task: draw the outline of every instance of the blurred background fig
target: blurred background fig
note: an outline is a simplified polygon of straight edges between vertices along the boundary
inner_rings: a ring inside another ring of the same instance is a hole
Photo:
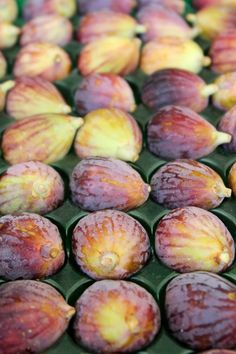
[[[98,353],[136,352],[151,343],[154,338],[160,329],[160,310],[155,300],[150,293],[140,286],[134,283],[126,281],[103,280],[90,285],[76,302],[76,317],[73,325],[75,338],[77,342],[89,350]]]
[[[233,192],[233,194],[236,198],[236,163],[235,163],[231,166],[228,176],[228,181],[229,185]]]
[[[42,0],[38,1],[32,0],[26,0],[24,6],[24,19],[29,20],[40,15],[51,14],[58,14],[64,17],[69,18],[76,14],[76,0]]]
[[[173,105],[184,106],[189,108],[196,112],[200,112],[207,108],[209,100],[209,96],[218,90],[217,84],[207,85],[201,77],[187,70],[175,69],[165,69],[154,72],[151,76],[147,78],[142,88],[141,94],[143,103],[149,108],[153,110],[157,110],[168,105]]]
[[[7,22],[9,23],[14,22],[18,14],[18,9],[17,4],[15,0],[0,0],[0,22]]]
[[[12,165],[23,162],[31,161],[40,161],[44,163],[51,163],[62,159],[68,152],[73,142],[77,130],[83,122],[81,118],[64,115],[54,114],[42,114],[26,118],[11,125],[4,131],[2,139],[2,150],[5,160]]]
[[[214,349],[212,350],[201,352],[201,354],[234,354],[235,352],[234,350],[220,349]]]
[[[236,71],[236,28],[222,33],[217,36],[212,43],[210,48],[209,55],[211,58],[212,63],[211,64],[211,70],[215,72],[215,73],[224,74],[229,72]]]
[[[191,272],[201,270],[208,271],[216,273],[224,271],[230,267],[234,260],[235,252],[235,244],[233,238],[227,228],[219,218],[210,212],[200,208],[194,207],[185,207],[176,209],[168,213],[159,223],[155,232],[155,248],[157,256],[165,265],[173,270],[183,273]]]
[[[32,77],[39,76],[49,81],[61,80],[68,76],[71,70],[72,63],[70,58],[68,54],[63,49],[56,45],[50,43],[42,42],[38,42],[24,46],[17,54],[14,66],[13,71],[14,76],[18,78],[23,76],[27,76]]]
[[[86,210],[93,211],[111,208],[128,211],[141,205],[148,199],[150,188],[142,179],[138,172],[131,167],[126,162],[110,158],[104,158],[98,157],[96,158],[88,158],[83,160],[77,164],[72,173],[70,181],[70,186],[72,194],[72,201],[81,208]]]
[[[77,64],[80,74],[84,76],[95,73],[110,73],[122,75],[122,76],[130,74],[135,71],[137,67],[139,62],[141,41],[137,38],[125,38],[114,36],[109,37],[101,38],[95,41],[88,43],[81,51],[78,60],[78,64]]]
[[[233,72],[221,75],[216,79],[214,83],[218,88],[218,89],[213,96],[213,100],[212,101],[214,106],[219,109],[225,111],[226,111],[230,109],[235,105],[236,105],[236,71],[234,72]]]
[[[63,46],[67,44],[71,41],[73,32],[73,28],[71,22],[66,18],[62,16],[55,14],[51,14],[49,15],[45,15],[39,16],[34,18],[23,26],[20,41],[20,45],[23,46],[33,43],[36,43],[41,41],[61,46]]]
[[[0,285],[0,325],[1,331],[0,344],[0,348],[4,348],[4,354],[21,354],[29,352],[34,353],[41,352],[54,344],[63,334],[67,329],[70,319],[75,314],[75,309],[67,304],[61,294],[50,285],[45,283],[31,280],[18,280]]]
[[[232,137],[232,139],[230,143],[228,144],[224,144],[223,147],[226,151],[228,151],[232,153],[235,153],[236,151],[236,106],[235,106],[232,108],[227,112],[225,114],[221,119],[219,123],[218,128],[221,131],[230,134]]]
[[[198,9],[201,9],[210,6],[226,6],[231,8],[235,8],[236,6],[236,1],[234,0],[193,0],[192,2],[194,7]]]
[[[48,113],[67,114],[71,112],[71,107],[68,106],[60,93],[54,85],[50,82],[40,77],[19,77],[15,82],[14,87],[10,91],[7,96],[6,103],[6,110],[9,115],[17,120],[23,119],[33,115]]]
[[[78,113],[84,115],[94,110],[101,108],[117,108],[129,112],[133,112],[136,108],[134,95],[132,90],[128,83],[121,77],[117,75],[113,74],[92,74],[83,78],[76,91],[74,97],[75,102]]]
[[[5,172],[0,175],[0,188],[1,192],[0,197],[0,214],[10,214],[27,211],[39,214],[45,214],[57,208],[62,202],[64,198],[64,183],[58,172],[51,167],[40,162],[29,161],[31,162],[21,163],[7,168]]]
[[[9,48],[15,45],[17,41],[19,35],[21,31],[20,28],[17,27],[9,23],[1,22],[0,23],[0,49]]]
[[[107,10],[115,11],[116,12],[129,14],[135,7],[137,3],[136,4],[136,0],[118,0],[120,1],[114,0],[77,0],[78,4],[79,12],[82,14],[86,14],[88,13],[100,11]]]
[[[224,183],[219,174],[209,167],[197,161],[188,159],[184,159],[167,163],[155,172],[151,180],[151,196],[154,201],[170,209],[189,206],[194,206],[206,209],[210,209],[215,208],[221,204],[225,197],[231,197],[231,189],[225,187]]]
[[[62,267],[65,259],[65,254],[61,237],[58,228],[47,219],[36,214],[26,213],[2,216],[0,219],[0,241],[1,245],[0,252],[0,276],[6,279],[14,280],[19,278],[24,279],[37,279],[46,277],[55,273]]]
[[[92,157],[90,156],[111,157],[126,161],[134,162],[139,158],[139,154],[142,148],[142,133],[136,121],[132,116],[125,112],[117,109],[98,109],[87,114],[84,118],[84,123],[76,135],[74,145],[76,154],[81,158]]]
[[[0,79],[4,78],[5,74],[6,76],[7,68],[7,62],[2,52],[0,50]]]
[[[81,219],[77,224],[73,232],[72,239],[72,249],[75,260],[85,274],[94,279],[124,279],[141,270],[149,258],[150,252],[150,246],[148,234],[139,222],[123,212],[111,210],[104,211],[99,211],[90,214]]]
[[[6,98],[8,91],[14,87],[15,83],[14,81],[10,80],[9,80],[1,84],[0,85],[0,112],[4,110],[6,103]]]
[[[181,14],[184,12],[185,6],[185,2],[182,0],[138,0],[138,2],[139,8],[143,8],[144,6],[151,5],[162,5],[176,12]]]
[[[232,137],[230,134],[215,130],[215,127],[195,112],[185,107],[175,106],[166,106],[156,112],[156,113],[148,124],[147,132],[148,146],[149,150],[154,154],[164,159],[170,160],[182,158],[198,159],[207,155],[214,151],[216,147],[222,144],[231,142]]]

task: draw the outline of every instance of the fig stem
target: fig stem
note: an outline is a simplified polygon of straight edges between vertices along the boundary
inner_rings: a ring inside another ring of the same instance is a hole
[[[70,113],[72,109],[71,108],[69,105],[63,104],[62,103],[61,108],[62,112],[65,114],[66,114]]]
[[[72,123],[72,124],[76,130],[82,126],[84,122],[83,118],[79,117],[70,116]]]
[[[191,13],[186,16],[187,21],[188,21],[193,24],[195,24],[197,21],[197,16],[194,14]]]
[[[198,27],[196,26],[192,28],[191,31],[191,38],[195,38],[196,37],[201,33],[201,29]]]
[[[15,81],[11,80],[7,81],[0,85],[0,90],[5,93],[15,86]]]
[[[204,58],[203,56],[202,62],[202,66],[205,66],[203,67],[208,66],[211,64],[211,58],[206,56]]]
[[[232,139],[232,136],[230,134],[222,132],[217,131],[216,134],[216,140],[215,142],[216,146],[227,143],[230,143]]]
[[[215,84],[211,84],[207,85],[202,89],[201,94],[203,97],[207,97],[217,92],[218,90],[218,86]]]
[[[146,26],[139,24],[138,24],[135,29],[135,32],[138,34],[146,33],[147,29]]]
[[[135,104],[134,103],[130,109],[130,112],[134,112],[137,108],[137,105]]]

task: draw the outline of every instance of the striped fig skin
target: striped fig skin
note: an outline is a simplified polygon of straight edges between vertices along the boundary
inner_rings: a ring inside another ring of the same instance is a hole
[[[184,13],[185,3],[183,0],[138,0],[139,8],[143,8],[144,6],[151,5],[162,5],[180,14]]]
[[[165,305],[166,315],[169,327],[174,337],[188,346],[197,350],[204,350],[214,348],[233,348],[236,344],[236,286],[227,280],[217,275],[206,272],[195,272],[178,276],[169,283],[166,290]]]
[[[223,147],[226,151],[228,151],[232,153],[235,153],[236,151],[236,106],[235,106],[232,108],[227,112],[225,114],[221,119],[218,126],[218,129],[223,132],[231,134],[232,138],[231,142],[228,144],[224,144]]]
[[[91,285],[76,302],[76,315],[74,323],[74,328],[75,338],[77,342],[85,347],[90,351],[98,353],[115,353],[136,352],[151,343],[154,338],[160,329],[160,310],[154,298],[142,287],[132,282],[124,281],[102,280]]]
[[[19,28],[9,23],[2,22],[2,24],[0,21],[0,49],[9,48],[15,45],[17,41],[17,39],[21,31]]]
[[[151,180],[151,195],[153,200],[167,208],[171,209],[188,206],[194,206],[206,209],[210,209],[215,208],[221,204],[225,197],[231,197],[231,189],[225,187],[224,183],[220,176],[211,168],[197,161],[188,159],[184,159],[182,160],[177,160],[166,164],[156,171]]]
[[[65,260],[65,254],[61,237],[58,228],[47,219],[36,214],[26,213],[2,216],[0,219],[0,276],[12,280],[20,278],[25,279],[37,279],[49,276],[57,272],[62,266]]]
[[[64,17],[69,18],[76,14],[76,0],[41,0],[37,1],[33,0],[27,0],[24,4],[24,19],[29,20],[40,15],[53,14],[58,14]]]
[[[6,98],[8,91],[14,87],[15,83],[15,82],[11,80],[7,80],[9,81],[4,82],[1,84],[0,85],[0,112],[4,110],[6,103]]]
[[[15,0],[0,0],[0,21],[7,22],[5,23],[10,23],[14,21],[16,18],[18,14],[18,8]]]
[[[176,209],[167,214],[159,223],[155,232],[155,248],[158,258],[168,267],[176,271],[183,273],[201,270],[208,271],[216,273],[224,271],[232,264],[235,254],[235,246],[233,238],[226,227],[220,219],[213,214],[203,209],[192,207],[185,207]]]
[[[211,69],[216,73],[220,73],[222,74],[230,72],[236,71],[236,29],[231,29],[217,36],[214,40],[212,44],[209,52],[212,62]]]
[[[195,112],[185,107],[175,106],[165,106],[157,112],[149,123],[147,132],[148,136],[148,146],[150,151],[154,154],[164,159],[171,160],[184,158],[197,159],[207,155],[214,151],[217,146],[224,143],[230,143],[232,136],[222,132],[218,132],[213,125],[212,125]]]
[[[94,279],[125,279],[138,271],[144,266],[148,259],[150,254],[150,243],[147,233],[140,223],[136,220],[123,212],[111,210],[106,210],[93,213],[86,216],[78,222],[73,232],[72,241],[72,249],[76,262],[81,268],[83,272]]]
[[[121,77],[117,75],[113,74],[93,74],[84,78],[75,93],[74,99],[76,104],[77,110],[80,114],[84,115],[94,110],[101,108],[117,108],[129,112],[133,112],[136,108],[134,96],[131,88],[127,82]]]
[[[71,147],[76,131],[82,124],[82,119],[65,115],[53,114],[42,114],[23,119],[11,125],[4,131],[2,141],[2,150],[5,160],[12,165],[33,160],[36,161],[40,161],[48,164],[62,159],[68,152]]]
[[[0,79],[1,79],[6,75],[7,67],[7,63],[5,58],[1,51],[0,52]]]
[[[112,208],[126,211],[137,207],[141,205],[148,199],[150,187],[146,184],[135,170],[125,162],[111,158],[88,158],[81,161],[73,170],[70,181],[70,186],[72,194],[72,201],[81,208],[86,210],[93,211]]]
[[[64,196],[64,183],[58,172],[51,167],[40,162],[34,161],[22,163],[9,167],[0,177],[0,214],[10,214],[28,211],[29,212],[33,212],[39,214],[45,214],[55,209],[63,202]]]
[[[0,285],[0,329],[1,333],[0,340],[0,354],[19,354],[40,352],[48,348],[56,342],[61,337],[68,327],[69,322],[76,310],[67,304],[61,294],[50,285],[36,281],[30,280],[19,280]]]
[[[236,105],[236,71],[234,72],[233,72],[221,75],[216,79],[214,83],[218,88],[216,92],[213,96],[213,105],[217,108],[224,111],[230,110],[232,107]]]
[[[116,12],[128,14],[135,8],[136,4],[136,0],[118,0],[120,1],[114,0],[88,0],[90,1],[84,0],[77,0],[78,4],[79,11],[81,14],[85,14],[98,11],[109,10]]]
[[[201,9],[210,6],[226,6],[232,8],[236,7],[236,1],[234,0],[193,0],[193,6],[198,9]]]
[[[233,192],[233,194],[236,198],[236,163],[235,163],[231,166],[228,177],[228,181],[229,185]]]

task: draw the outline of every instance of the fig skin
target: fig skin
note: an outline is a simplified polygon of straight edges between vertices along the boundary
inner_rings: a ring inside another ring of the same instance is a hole
[[[149,123],[147,128],[148,148],[154,154],[164,159],[171,160],[184,158],[197,159],[207,155],[214,151],[217,146],[224,143],[229,143],[232,138],[229,134],[217,131],[213,125],[212,125],[195,112],[185,107],[175,106],[170,105],[162,108],[155,114]]]
[[[1,246],[0,251],[0,275],[6,279],[13,280],[20,278],[25,279],[40,279],[54,274],[61,268],[65,260],[65,254],[61,237],[58,228],[47,219],[36,214],[30,213],[22,213],[15,215],[8,215],[0,217],[0,242]]]
[[[197,161],[189,159],[182,159],[167,163],[155,172],[151,180],[151,196],[154,201],[162,205],[166,208],[172,209],[181,207],[194,206],[206,209],[210,209],[215,208],[221,204],[225,197],[231,197],[231,189],[225,187],[224,183],[220,176],[211,168]]]
[[[72,241],[72,249],[76,262],[87,275],[94,279],[124,279],[139,271],[146,263],[150,255],[150,243],[147,233],[140,223],[136,220],[123,212],[112,210],[100,211],[87,215],[78,222],[73,232]]]
[[[189,273],[178,276],[169,283],[166,290],[165,304],[165,308],[167,320],[170,330],[175,338],[189,347],[198,351],[214,348],[233,348],[236,344],[236,286],[227,280],[217,275],[206,272],[196,272],[194,273]]]
[[[236,7],[236,3],[235,0],[193,0],[193,6],[198,9],[201,9],[210,6],[226,6],[231,8],[235,8]]]
[[[15,83],[14,81],[10,80],[9,80],[1,84],[0,85],[0,112],[4,110],[6,103],[6,98],[8,91],[14,87]]]
[[[0,214],[10,214],[28,211],[39,214],[45,214],[57,208],[62,202],[64,198],[64,183],[58,172],[51,167],[36,161],[28,162],[17,164],[8,168],[0,177]]]
[[[212,63],[210,69],[216,73],[223,74],[231,72],[236,71],[236,29],[232,29],[222,33],[215,38],[210,48],[209,55],[211,58]]]
[[[6,75],[7,67],[7,63],[5,58],[1,51],[0,52],[0,79],[1,79]]]
[[[1,333],[0,340],[0,354],[20,354],[41,352],[51,346],[61,337],[68,327],[69,322],[76,310],[67,304],[61,294],[50,285],[36,281],[30,280],[18,280],[0,285],[0,329]]]
[[[90,1],[84,0],[77,0],[78,4],[79,12],[82,14],[86,14],[88,13],[109,10],[116,12],[128,14],[134,9],[136,5],[137,5],[136,0],[118,0],[120,1],[114,0],[88,0]]]
[[[25,4],[24,5],[24,17],[27,21],[39,15],[54,14],[58,14],[64,17],[69,18],[76,14],[76,0],[42,0],[38,1],[32,0],[27,0]]]
[[[221,131],[230,134],[232,137],[232,139],[230,143],[228,144],[224,144],[223,147],[226,151],[228,151],[232,153],[235,153],[236,151],[236,106],[235,106],[232,108],[227,112],[225,114],[221,119],[219,123],[218,128]]]
[[[3,22],[1,21],[8,23],[14,22],[18,14],[18,8],[15,0],[0,0],[0,21]]]
[[[201,352],[201,354],[235,354],[235,351],[234,350],[220,349],[212,349],[212,350]]]
[[[176,12],[180,14],[184,13],[185,3],[183,0],[138,0],[139,8],[142,8],[149,5],[162,5],[166,7],[171,9],[171,10]]]
[[[74,323],[74,329],[76,341],[81,344],[89,350],[98,353],[118,353],[135,352],[151,343],[160,328],[160,310],[154,298],[142,287],[132,282],[124,281],[102,280],[90,286],[76,302],[76,315]]]
[[[9,48],[15,45],[17,41],[17,39],[21,31],[20,28],[17,27],[9,23],[1,22],[0,20],[0,49]]]
[[[218,88],[216,92],[213,96],[213,105],[217,108],[221,110],[226,111],[230,109],[234,106],[236,105],[236,72],[232,72],[225,74],[221,75],[216,79],[214,83]]]
[[[229,170],[228,181],[229,185],[233,192],[233,194],[236,198],[236,163],[234,163],[231,167],[230,172]]]
[[[235,246],[233,238],[226,227],[218,217],[208,211],[195,207],[185,207],[176,209],[167,214],[160,222],[157,227],[155,234],[155,247],[156,253],[160,260],[168,267],[176,271],[183,273],[201,270],[216,273],[224,271],[232,264],[235,254]]]
[[[136,208],[144,203],[148,199],[150,188],[142,179],[136,170],[135,170],[125,162],[111,158],[91,157],[83,160],[77,164],[72,173],[70,181],[70,186],[72,194],[72,199],[74,203],[84,210],[95,211],[110,208],[127,211],[131,209]]]

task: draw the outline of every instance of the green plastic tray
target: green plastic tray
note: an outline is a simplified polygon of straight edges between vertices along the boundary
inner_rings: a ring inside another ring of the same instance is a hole
[[[79,219],[88,214],[72,204],[68,192],[63,205],[46,216],[59,227],[64,241],[67,254],[67,260],[63,268],[55,275],[45,280],[45,281],[58,289],[65,297],[68,302],[73,305],[82,292],[94,281],[82,274],[71,258],[71,239],[72,231]],[[165,321],[163,310],[163,297],[166,283],[177,274],[158,262],[153,250],[150,262],[137,274],[129,279],[145,287],[155,298],[161,307],[162,313],[162,325],[160,333],[149,347],[137,353],[141,354],[187,354],[194,353],[193,351],[175,341],[169,334]],[[140,89],[146,76],[138,70],[134,75],[126,77],[134,91],[138,107],[134,115],[143,131],[144,141],[143,149],[139,159],[133,166],[139,170],[145,181],[149,182],[154,171],[166,162],[151,154],[146,148],[146,125],[153,114],[141,104],[140,95]],[[169,211],[149,200],[142,206],[128,213],[141,222],[148,232],[154,250],[154,231],[158,221]],[[75,40],[65,47],[72,58],[74,69],[66,79],[55,83],[67,101],[73,108],[73,114],[76,114],[73,96],[75,90],[81,80],[76,68],[76,60],[81,48]],[[219,147],[215,152],[199,160],[211,167],[219,173],[226,184],[229,169],[236,160],[236,154],[227,154]],[[212,210],[226,225],[236,241],[236,201],[233,197],[224,201],[219,208]],[[75,343],[70,328],[55,345],[44,353],[49,354],[83,354],[90,353]],[[70,174],[79,160],[72,149],[68,155],[62,160],[51,165],[62,175],[67,188]],[[210,106],[201,114],[216,127],[223,113]],[[12,78],[11,73],[15,57],[20,47],[16,46],[12,49],[3,51],[8,61],[8,74],[2,81]],[[10,124],[14,121],[4,113],[0,113],[0,133]],[[223,276],[236,283],[236,261],[232,266]],[[208,83],[214,79],[214,75],[208,70],[202,70],[201,75]],[[8,166],[0,155],[0,173],[4,171]],[[190,1],[186,1],[186,12],[192,11]],[[76,27],[80,18],[76,17],[71,20]],[[19,0],[20,14],[24,4],[24,0]],[[207,50],[208,43],[201,41],[202,47]],[[24,21],[19,17],[15,23],[21,25]]]

